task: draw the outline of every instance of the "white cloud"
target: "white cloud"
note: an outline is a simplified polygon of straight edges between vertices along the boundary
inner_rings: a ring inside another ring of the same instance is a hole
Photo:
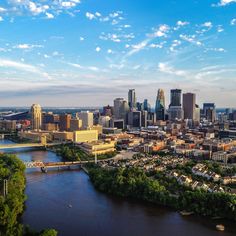
[[[100,47],[96,47],[95,50],[96,52],[100,52],[101,50],[101,48]]]
[[[108,54],[112,54],[114,52],[110,49],[108,49],[107,52]]]
[[[95,15],[89,12],[85,12],[87,13],[85,14],[88,19],[91,20],[95,19],[97,17]]]
[[[29,12],[30,10],[33,14],[37,15],[43,13],[50,8],[49,7],[48,5],[36,5],[34,2],[30,1],[29,0],[28,6]]]
[[[161,44],[155,44],[153,43],[148,46],[151,48],[163,48],[163,45]]]
[[[218,25],[217,28],[217,32],[221,33],[222,32],[225,30],[223,29],[222,25]]]
[[[178,21],[177,21],[176,25],[179,26],[184,26],[189,24],[190,23],[186,21],[182,21],[180,20]]]
[[[236,25],[236,19],[232,19],[230,23],[232,25]]]
[[[0,13],[8,11],[4,8],[2,7],[0,7],[0,8]]]
[[[24,44],[19,44],[15,46],[12,48],[23,49],[27,49],[38,48],[42,48],[43,46],[42,45],[38,45]]]
[[[50,13],[47,12],[45,13],[48,19],[53,19],[54,17],[54,15]]]
[[[201,25],[204,27],[212,28],[213,26],[212,22],[206,22]]]
[[[122,27],[126,28],[130,28],[132,26],[128,24],[127,24]]]
[[[163,73],[174,75],[179,76],[186,76],[186,72],[182,70],[178,70],[168,65],[168,63],[164,63],[160,62],[158,65],[158,70]]]
[[[136,53],[145,48],[148,44],[150,40],[151,39],[147,39],[137,44],[131,46],[132,48],[132,50],[128,52],[126,56],[130,56]]]
[[[65,2],[61,2],[61,6],[67,8],[75,7],[76,5],[76,3],[72,1],[63,1]]]
[[[223,48],[207,48],[206,51],[210,51],[221,52],[225,52],[227,51]]]
[[[74,15],[73,14],[70,10],[70,8],[73,8],[80,4],[80,0],[69,0],[65,1],[61,0],[30,0],[8,0],[5,8],[0,7],[0,14],[1,12],[5,13],[10,16],[20,15],[22,16],[26,14],[26,15],[30,15],[37,16],[42,14],[46,14],[47,18],[51,19],[53,18],[52,16],[58,15],[62,13],[66,13],[70,15]],[[51,11],[48,14],[47,11]]]
[[[101,13],[97,12],[94,14],[98,17],[101,17],[102,16]]]
[[[151,38],[162,37],[166,37],[166,33],[170,30],[170,27],[168,25],[164,24],[162,25],[160,25],[158,29],[156,29],[154,33],[149,35],[147,35]]]
[[[212,4],[212,6],[225,6],[232,3],[236,3],[236,0],[220,0],[220,2],[216,4]]]
[[[84,41],[84,37],[80,37],[80,41]]]
[[[192,43],[198,46],[200,46],[203,44],[201,42],[196,39],[196,35],[188,35],[180,34],[179,36],[181,39],[190,43]]]
[[[20,62],[9,60],[4,59],[0,59],[0,67],[12,68],[17,70],[21,70],[23,71],[35,73],[47,78],[47,79],[51,79],[51,77],[46,73],[41,71],[36,67],[32,65],[27,64]]]
[[[4,20],[2,16],[0,16],[0,22]]]
[[[83,66],[79,64],[75,63],[67,63],[67,64],[76,68],[84,70],[97,71],[103,71],[98,68],[99,67],[93,66]]]

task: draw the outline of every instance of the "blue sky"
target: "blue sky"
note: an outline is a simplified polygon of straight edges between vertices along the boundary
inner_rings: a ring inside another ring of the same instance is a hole
[[[116,0],[0,0],[0,106],[27,106],[35,102],[45,106],[99,106],[113,102],[114,97],[127,97],[127,90],[135,87],[139,102],[147,97],[153,106],[158,88],[164,88],[168,104],[169,90],[173,88],[180,88],[185,92],[196,92],[199,105],[203,102],[215,102],[218,107],[236,107],[236,59],[236,0],[141,0],[136,1]]]

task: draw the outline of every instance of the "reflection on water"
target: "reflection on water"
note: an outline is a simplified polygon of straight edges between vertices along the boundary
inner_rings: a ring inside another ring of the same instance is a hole
[[[193,216],[183,217],[176,212],[160,207],[135,201],[108,196],[95,190],[89,180],[88,176],[82,171],[78,170],[50,171],[46,174],[41,173],[39,169],[27,170],[26,174],[27,182],[26,193],[28,197],[26,204],[26,209],[22,218],[23,223],[28,224],[33,228],[39,230],[45,228],[54,228],[58,229],[61,235],[77,236],[80,235],[99,235],[108,236],[112,235],[116,236],[127,235],[132,236],[161,235],[159,236],[179,235],[183,236],[188,235],[229,236],[236,235],[236,227],[234,222],[223,222],[226,226],[226,232],[217,232],[214,227],[218,222],[206,218]],[[41,151],[20,151],[18,155],[23,161],[39,160],[47,162],[50,161],[60,161],[60,157],[51,152]]]

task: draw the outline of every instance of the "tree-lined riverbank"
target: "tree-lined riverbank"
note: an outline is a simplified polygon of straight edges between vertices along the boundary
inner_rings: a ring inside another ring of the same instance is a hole
[[[25,167],[22,161],[18,159],[15,155],[5,154],[0,154],[0,187],[1,191],[0,200],[0,235],[7,236],[23,236],[21,235],[30,236],[56,236],[57,232],[54,230],[44,230],[39,233],[33,231],[21,224],[19,220],[24,210],[24,204],[26,199],[26,195],[24,193],[26,184],[24,175],[25,171]]]
[[[200,215],[224,218],[236,221],[236,196],[231,194],[223,193],[210,193],[203,190],[197,190],[193,191],[189,189],[183,189],[178,196],[173,194],[164,183],[168,183],[168,179],[162,180],[154,179],[147,177],[145,173],[141,169],[135,168],[121,168],[109,170],[90,165],[89,170],[89,175],[94,186],[101,191],[114,195],[142,200],[160,205],[171,207],[177,210],[185,210],[193,212]],[[162,178],[166,178],[163,175]]]

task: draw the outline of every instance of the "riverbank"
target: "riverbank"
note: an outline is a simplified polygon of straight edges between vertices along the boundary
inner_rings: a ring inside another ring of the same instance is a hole
[[[15,155],[5,154],[0,154],[0,185],[3,190],[0,194],[0,214],[1,218],[0,223],[0,235],[9,236],[15,235],[18,236],[28,235],[29,236],[56,236],[57,232],[54,230],[44,230],[38,233],[33,231],[28,227],[21,224],[19,220],[24,211],[24,207],[25,201],[27,197],[24,193],[26,185],[25,176],[25,167],[23,163]]]
[[[110,194],[122,197],[126,197],[141,200],[159,205],[170,207],[178,211],[186,210],[189,212],[193,212],[198,215],[213,217],[218,217],[236,221],[236,196],[231,194],[223,193],[211,193],[201,190],[192,191],[190,190],[183,190],[178,196],[173,194],[168,190],[167,186],[163,185],[164,181],[158,181],[158,179],[154,179],[147,177],[145,173],[141,169],[133,168],[121,168],[113,170],[108,170],[90,165],[88,167],[90,179],[96,188],[101,191]]]

